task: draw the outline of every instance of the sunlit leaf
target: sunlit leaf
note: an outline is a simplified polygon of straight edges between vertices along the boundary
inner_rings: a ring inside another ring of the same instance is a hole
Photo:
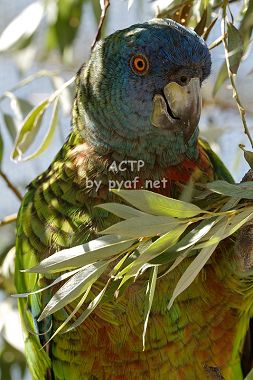
[[[221,212],[230,210],[235,209],[239,202],[240,202],[240,198],[235,198],[231,197],[224,205],[221,209],[220,212],[221,210]]]
[[[138,269],[143,265],[148,262],[150,262],[156,258],[166,250],[175,245],[178,240],[183,233],[189,225],[189,223],[185,223],[178,226],[173,229],[162,236],[154,242],[137,258],[133,264],[131,269],[131,273],[127,271],[128,275],[129,275],[136,271],[136,267]]]
[[[246,223],[253,219],[253,206],[249,206],[244,209],[239,213],[231,218],[226,228],[222,237],[224,239],[233,234]]]
[[[29,296],[30,295],[37,294],[44,291],[66,279],[69,277],[70,277],[81,270],[81,268],[78,268],[78,269],[71,271],[68,272],[61,275],[51,283],[45,287],[43,288],[38,289],[34,291],[23,293],[17,294],[13,294],[12,297],[17,298],[25,298]],[[27,272],[27,270],[21,270],[21,272]]]
[[[54,103],[52,113],[51,119],[50,121],[48,130],[43,139],[40,145],[37,150],[28,156],[23,159],[22,161],[27,161],[35,158],[44,152],[48,147],[52,141],[58,124],[58,109],[59,111],[58,102],[58,98],[57,98]]]
[[[144,302],[144,327],[142,335],[143,347],[143,352],[145,349],[145,339],[148,322],[151,309],[153,301],[157,278],[158,270],[158,266],[154,266],[151,270],[149,279],[146,291]]]
[[[195,227],[190,231],[170,249],[169,249],[158,257],[151,261],[152,264],[167,264],[169,263],[182,252],[191,248],[209,232],[219,220],[217,217],[213,217],[202,221]]]
[[[138,210],[128,206],[122,204],[112,203],[108,202],[108,203],[98,205],[98,206],[95,207],[101,208],[123,219],[128,219],[134,217],[138,217],[148,215]]]
[[[126,238],[133,238],[131,239],[138,238],[148,236],[155,236],[160,234],[165,233],[174,228],[178,226],[181,222],[174,218],[163,216],[158,216],[148,215],[144,217],[134,217],[121,222],[115,224],[105,230],[100,232],[102,234],[107,234],[120,235]]]
[[[180,278],[174,290],[170,301],[168,307],[169,310],[173,304],[175,300],[182,292],[188,288],[195,279],[201,270],[207,262],[216,248],[218,244],[219,243],[216,244],[206,248],[203,248],[200,252],[187,268],[183,274]]]
[[[218,244],[224,237],[224,232],[229,222],[229,218],[226,216],[219,216],[217,219],[217,223],[215,223],[214,227],[202,238],[199,241],[195,246],[196,249],[204,248],[210,246],[214,244]]]
[[[206,184],[208,189],[216,193],[217,193],[235,198],[246,199],[253,199],[253,182],[245,182],[238,184],[231,184],[225,181],[219,180]]]
[[[43,101],[32,110],[27,116],[16,138],[13,151],[11,156],[13,160],[21,160],[23,154],[30,146],[34,140],[39,130],[45,110],[46,110],[49,104],[48,99]]]
[[[252,206],[245,209],[237,214],[234,214],[229,217],[225,217],[218,222],[215,226],[205,237],[205,241],[198,244],[195,248],[200,248],[207,247],[228,237],[234,234],[238,230],[246,223],[253,219],[253,208]]]
[[[76,246],[71,248],[62,250],[55,253],[47,258],[43,260],[37,265],[30,269],[25,270],[25,272],[32,273],[37,273],[58,272],[60,271],[83,266],[93,263],[99,260],[104,260],[109,258],[121,252],[128,248],[133,244],[134,240],[129,240],[125,241],[119,236],[104,236],[97,239],[91,241],[85,244]]]
[[[145,190],[113,190],[113,192],[122,198],[135,207],[145,212],[150,213],[154,215],[164,215],[171,216],[179,218],[189,218],[197,215],[204,212],[199,207],[191,203],[189,203],[178,200]]]
[[[90,291],[91,287],[87,287],[89,288],[86,290],[81,298],[73,310],[70,314],[64,321],[57,329],[50,338],[47,342],[46,344],[48,344],[68,323],[74,316],[79,310],[82,306],[86,299]]]
[[[44,10],[43,5],[41,1],[34,2],[22,11],[6,28],[2,33],[0,37],[0,52],[5,51],[11,48],[18,48],[24,44],[34,33],[38,27],[42,19],[44,14]]]
[[[82,270],[73,275],[54,295],[43,310],[37,321],[40,321],[70,303],[81,295],[90,286],[96,281],[105,270],[110,262],[100,262],[89,265]]]
[[[57,121],[58,106],[57,105],[58,98],[66,88],[74,82],[75,77],[73,77],[67,81],[59,88],[51,94],[49,98],[43,101],[31,110],[24,120],[16,137],[16,139],[11,157],[15,161],[19,161],[23,160],[23,155],[31,145],[36,137],[40,129],[41,123],[45,112],[50,105],[56,102],[54,105],[52,117],[50,125],[48,132],[43,141],[42,144],[35,153],[31,156],[32,158],[43,152],[49,144],[53,136],[54,131],[56,127]]]
[[[189,248],[184,251],[177,257],[173,263],[169,268],[170,269],[166,270],[161,276],[158,277],[160,278],[165,276],[172,271],[177,267],[178,267],[183,260],[188,256],[191,251],[191,248]]]
[[[86,309],[70,327],[65,331],[66,333],[71,331],[77,327],[82,323],[83,323],[86,318],[91,314],[101,301],[106,291],[108,284],[108,282],[105,286],[94,299],[90,303],[87,307]]]

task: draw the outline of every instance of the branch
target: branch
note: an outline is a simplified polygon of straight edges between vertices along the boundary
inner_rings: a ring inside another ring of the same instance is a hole
[[[224,47],[225,53],[225,57],[227,68],[228,74],[232,88],[233,88],[233,97],[236,101],[237,105],[240,115],[244,128],[244,132],[247,136],[249,140],[252,147],[253,147],[253,140],[250,134],[245,115],[246,113],[245,109],[241,102],[236,86],[234,78],[236,75],[231,72],[230,67],[229,59],[228,44],[226,37],[226,18],[227,16],[226,9],[228,1],[225,1],[225,2],[223,6],[223,22],[221,23],[223,40]]]
[[[1,227],[8,224],[15,222],[17,218],[17,214],[13,214],[5,217],[1,220],[0,221],[0,227]]]
[[[97,33],[95,37],[94,41],[91,47],[91,49],[92,51],[94,47],[98,40],[100,39],[101,35],[102,26],[103,26],[107,11],[110,5],[110,0],[102,0],[101,2],[100,0],[102,10],[101,13],[101,15],[98,27]]]
[[[0,171],[0,175],[3,179],[7,185],[9,187],[19,200],[22,200],[23,198],[22,194],[19,191],[15,186],[10,180],[5,173],[1,170]]]

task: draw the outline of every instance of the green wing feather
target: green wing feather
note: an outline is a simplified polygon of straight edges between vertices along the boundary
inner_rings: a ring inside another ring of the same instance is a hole
[[[41,307],[41,302],[40,295],[34,295],[27,298],[22,298],[18,300],[18,305],[24,337],[25,347],[25,352],[31,374],[33,380],[41,380],[45,379],[46,373],[51,364],[50,359],[46,351],[42,350],[37,323],[35,318],[39,315]],[[37,252],[26,237],[25,231],[30,228],[29,207],[31,200],[31,194],[32,190],[29,190],[23,200],[19,213],[17,221],[16,264],[16,272],[15,277],[16,283],[16,287],[19,293],[25,293],[38,288],[37,281],[37,275],[35,274],[20,273],[20,270],[31,267],[38,262]]]
[[[39,277],[35,274],[21,273],[20,270],[30,268],[55,251],[87,242],[95,236],[97,228],[101,229],[105,224],[105,220],[109,213],[99,209],[93,209],[92,205],[96,203],[102,203],[99,198],[87,193],[84,186],[76,183],[75,176],[83,177],[83,173],[79,173],[68,158],[68,153],[76,144],[78,140],[73,134],[58,154],[48,170],[38,177],[29,185],[28,190],[22,202],[17,221],[16,258],[16,270],[15,277],[17,293],[25,293],[37,290],[45,285],[50,278]],[[68,365],[64,366],[63,362],[54,359],[51,363],[52,349],[51,343],[46,344],[51,334],[50,326],[54,331],[54,317],[47,318],[38,324],[37,319],[50,298],[51,293],[49,291],[32,295],[27,298],[20,298],[18,302],[24,336],[26,356],[33,380],[43,380],[52,365],[55,379],[70,379],[67,375],[71,369]],[[67,362],[71,362],[71,350],[65,350],[69,357]],[[47,378],[51,379],[49,373]],[[41,348],[45,344],[45,349]]]

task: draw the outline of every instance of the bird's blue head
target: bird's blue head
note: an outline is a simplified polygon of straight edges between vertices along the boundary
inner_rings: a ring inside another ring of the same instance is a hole
[[[169,19],[155,19],[146,23],[134,25],[126,29],[118,31],[98,43],[92,53],[89,63],[80,71],[77,95],[77,106],[80,119],[78,124],[87,140],[96,147],[102,150],[120,153],[126,157],[132,157],[154,161],[157,157],[171,164],[179,162],[184,155],[193,156],[197,154],[196,144],[198,132],[198,123],[201,109],[200,86],[210,73],[211,63],[209,51],[204,41],[195,32],[184,27]]]

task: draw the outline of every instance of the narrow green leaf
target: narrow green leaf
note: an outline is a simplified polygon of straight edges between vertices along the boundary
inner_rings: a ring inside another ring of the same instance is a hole
[[[122,269],[115,277],[119,279],[122,278],[121,282],[118,289],[122,287],[131,277],[135,277],[140,276],[149,268],[153,266],[154,264],[149,263],[156,257],[162,254],[166,250],[170,247],[174,245],[180,236],[184,231],[187,228],[188,224],[184,224],[177,227],[173,230],[164,235],[151,244],[148,242],[147,248],[133,261]]]
[[[223,235],[223,239],[227,238],[228,236],[232,235],[240,228],[246,223],[253,219],[253,206],[249,207],[250,206],[246,206],[245,209],[236,215],[230,218],[229,222],[225,230]]]
[[[138,217],[148,215],[138,210],[133,208],[126,205],[115,203],[104,203],[106,204],[101,204],[94,207],[96,207],[101,208],[123,219],[128,219],[134,217]]]
[[[79,267],[94,263],[94,262],[107,259],[121,252],[128,248],[133,244],[134,240],[125,240],[118,236],[104,236],[97,239],[91,241],[85,244],[62,250],[57,252],[45,259],[40,262],[39,264],[32,268],[24,270],[25,272],[32,273],[48,273],[57,272],[65,270],[69,270],[71,268]]]
[[[37,294],[44,291],[68,278],[69,277],[70,277],[81,270],[81,268],[78,268],[78,269],[71,271],[68,272],[59,276],[59,277],[50,284],[43,288],[37,289],[37,290],[25,293],[17,294],[13,294],[12,297],[15,298],[25,298],[31,295],[36,294]],[[21,270],[21,272],[26,272],[23,270]]]
[[[38,322],[42,320],[53,313],[59,310],[80,296],[84,292],[86,291],[88,287],[92,285],[100,276],[106,269],[109,263],[110,262],[100,262],[89,265],[82,270],[73,275],[54,295],[43,310],[38,320]]]
[[[150,191],[144,190],[114,190],[112,191],[122,198],[135,207],[147,213],[150,213],[154,215],[162,215],[171,216],[179,218],[190,218],[204,212],[204,211],[195,205],[185,202],[164,196]]]
[[[13,151],[11,156],[13,160],[21,160],[23,154],[30,146],[34,140],[39,130],[44,113],[47,108],[49,104],[48,98],[42,102],[38,105],[29,113],[24,121],[16,138]]]
[[[105,286],[93,300],[94,301],[91,301],[87,308],[69,328],[65,331],[66,333],[71,331],[77,327],[82,323],[83,323],[86,318],[91,314],[101,301],[103,297],[108,286],[109,282],[107,282],[107,283]]]
[[[115,224],[105,230],[100,232],[100,234],[120,235],[125,238],[133,239],[143,237],[154,236],[159,235],[165,233],[181,224],[182,222],[174,218],[163,216],[148,215],[144,217],[134,217],[121,222]]]
[[[51,119],[48,130],[46,134],[43,139],[41,144],[36,151],[25,158],[21,161],[27,161],[35,158],[44,152],[48,147],[52,141],[58,122],[59,98],[56,98],[53,107]]]
[[[218,19],[218,17],[215,17],[211,22],[205,31],[202,37],[204,37],[202,38],[206,41],[209,35],[215,24]]]
[[[245,182],[238,184],[231,184],[225,181],[219,180],[215,181],[207,184],[207,188],[213,192],[227,196],[234,197],[232,198],[249,199],[253,199],[253,181]]]
[[[206,26],[207,20],[207,8],[205,8],[202,15],[200,20],[198,24],[196,26],[194,30],[199,36],[203,36],[202,35],[204,32]]]
[[[91,285],[84,293],[83,295],[74,309],[70,314],[59,327],[53,334],[50,338],[46,343],[45,345],[46,345],[61,331],[74,316],[79,310],[85,301],[90,291],[91,287]]]
[[[179,253],[184,251],[192,247],[200,240],[208,234],[208,233],[219,220],[220,219],[216,217],[212,217],[209,219],[202,221],[195,227],[189,232],[171,248],[165,251],[163,254],[151,261],[152,264],[167,264],[171,262]]]
[[[21,160],[23,155],[33,142],[37,135],[45,112],[50,104],[54,103],[52,117],[48,131],[41,145],[35,153],[25,159],[26,160],[33,158],[37,156],[43,152],[48,146],[52,139],[55,129],[57,125],[58,105],[58,98],[67,87],[72,84],[76,77],[72,77],[71,79],[64,83],[61,87],[51,94],[49,98],[45,100],[31,110],[25,119],[16,137],[16,139],[11,157],[14,161]],[[21,109],[23,107],[21,102],[19,105]],[[12,96],[11,92],[9,97],[14,97]],[[15,99],[18,101],[18,98]]]
[[[221,241],[232,235],[240,228],[246,223],[253,219],[253,206],[247,207],[237,214],[232,215],[229,217],[221,217],[220,221],[216,225],[205,237],[205,241],[199,243],[195,248],[200,248],[207,247],[217,242],[219,243]]]
[[[231,197],[224,205],[221,209],[220,211],[223,212],[228,211],[234,209],[235,209],[235,208],[238,204],[240,202],[240,198],[235,198]]]
[[[222,240],[223,240],[224,232],[229,221],[229,218],[226,216],[219,216],[216,221],[217,221],[211,230],[202,238],[199,241],[195,246],[196,249],[204,248],[212,245],[217,244]]]
[[[207,262],[216,248],[218,244],[218,243],[207,248],[203,248],[193,261],[191,263],[180,278],[173,292],[171,299],[169,303],[168,308],[169,309],[171,308],[175,300],[182,292],[188,288],[195,279],[201,270]]]
[[[143,346],[143,352],[145,349],[145,339],[147,328],[150,313],[153,301],[157,278],[158,270],[158,266],[154,266],[151,270],[149,279],[146,291],[144,302],[144,327],[142,336]]]
[[[239,31],[232,23],[228,22],[227,25],[228,45],[228,52],[229,66],[231,73],[236,74],[238,70],[241,60],[243,53],[243,48],[242,39]]]
[[[159,279],[165,276],[172,271],[189,255],[192,250],[193,249],[189,248],[184,251],[177,257],[173,263],[169,268],[168,270],[167,270],[159,276]]]
[[[132,263],[127,267],[122,270],[119,274],[119,277],[123,275],[123,274],[127,274],[128,277],[135,276],[142,266],[154,259],[161,254],[166,250],[175,245],[175,244],[188,226],[189,226],[189,223],[179,225],[164,235],[148,246],[146,250]]]

